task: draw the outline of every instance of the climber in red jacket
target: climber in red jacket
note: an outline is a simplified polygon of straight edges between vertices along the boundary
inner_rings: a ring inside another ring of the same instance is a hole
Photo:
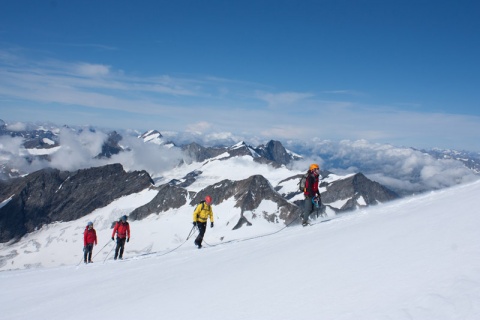
[[[95,229],[93,227],[93,223],[89,221],[84,232],[84,263],[87,263],[87,257],[88,259],[88,263],[92,263],[92,258],[93,246],[98,244],[97,243],[97,238]]]
[[[114,261],[118,257],[119,259],[123,259],[123,254],[124,250],[125,242],[129,242],[130,234],[130,229],[129,224],[127,221],[127,217],[125,214],[115,225],[112,235],[112,239],[113,241],[116,233],[117,235],[116,242],[117,240],[117,242],[115,250]]]

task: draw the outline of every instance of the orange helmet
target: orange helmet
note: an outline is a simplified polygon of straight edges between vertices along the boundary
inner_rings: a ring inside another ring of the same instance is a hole
[[[205,202],[210,205],[212,203],[212,199],[211,196],[207,195],[205,198]]]
[[[310,172],[311,171],[315,169],[319,169],[319,168],[318,164],[311,164],[309,168]]]

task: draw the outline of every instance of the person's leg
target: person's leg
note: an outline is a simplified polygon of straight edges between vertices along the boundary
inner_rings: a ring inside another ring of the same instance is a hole
[[[124,248],[126,239],[124,238],[119,240],[122,240],[120,241],[121,245],[119,254],[119,258],[122,259],[123,259]]]
[[[88,262],[92,262],[93,245],[94,244],[89,244],[87,245],[88,255]]]
[[[311,197],[306,197],[304,201],[304,210],[303,221],[301,221],[305,224],[308,223],[308,219],[310,215],[313,210],[313,206],[312,199]]]
[[[121,244],[120,246],[120,240],[117,236],[116,241],[116,245],[114,259],[115,260],[117,259]]]
[[[200,248],[202,245],[203,238],[206,230],[206,222],[204,223],[198,222],[197,225],[199,230],[199,234],[196,239],[195,242],[196,245]]]

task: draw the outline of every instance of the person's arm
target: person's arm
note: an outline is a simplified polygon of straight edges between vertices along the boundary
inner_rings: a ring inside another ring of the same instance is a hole
[[[194,223],[198,221],[197,220],[199,213],[201,210],[201,206],[199,205],[198,204],[193,213],[193,221]]]
[[[212,207],[210,206],[209,214],[210,220],[212,223],[214,222],[214,218],[213,211]]]
[[[118,226],[118,222],[116,223],[115,224],[112,234],[112,240],[114,240],[115,233],[117,232]]]
[[[208,207],[210,207],[209,210],[209,217],[211,222],[210,227],[213,228],[214,226],[214,220],[213,211],[211,206]]]

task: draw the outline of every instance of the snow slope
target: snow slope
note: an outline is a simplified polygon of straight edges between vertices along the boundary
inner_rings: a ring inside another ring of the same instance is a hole
[[[130,244],[125,248],[130,259],[119,261],[96,259],[94,264],[86,265],[0,272],[0,319],[81,319],[92,317],[100,319],[297,319],[423,319],[480,319],[480,216],[477,211],[480,206],[480,181],[477,182],[360,210],[333,220],[308,227],[292,227],[264,237],[195,249],[192,238],[185,242],[188,232],[187,228],[174,251],[134,257],[130,252]],[[212,245],[219,243],[211,237],[214,229],[208,228],[205,240]]]

